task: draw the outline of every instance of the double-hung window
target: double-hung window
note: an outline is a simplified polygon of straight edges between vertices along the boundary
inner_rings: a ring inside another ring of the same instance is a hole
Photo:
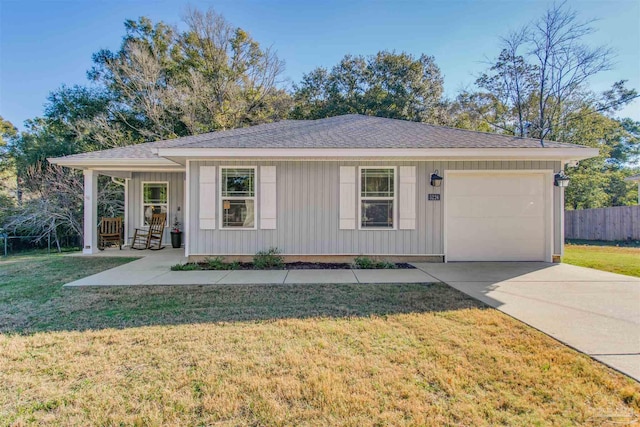
[[[167,214],[168,210],[168,182],[143,182],[142,185],[143,201],[142,212],[143,216],[142,220],[143,226],[149,226],[153,214],[158,214],[163,213]]]
[[[395,229],[395,206],[396,202],[395,177],[396,167],[360,167],[360,228],[365,229]]]
[[[221,167],[221,208],[222,212],[221,219],[221,228],[237,228],[254,229],[256,224],[255,217],[256,172],[256,167]]]

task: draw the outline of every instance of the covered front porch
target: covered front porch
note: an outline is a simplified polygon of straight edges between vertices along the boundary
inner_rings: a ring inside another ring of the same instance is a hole
[[[175,168],[154,169],[150,168],[133,171],[92,169],[84,169],[84,240],[82,253],[86,255],[99,254],[106,256],[119,256],[125,251],[111,250],[99,251],[99,245],[98,226],[100,222],[98,203],[98,196],[99,186],[98,179],[100,175],[109,176],[113,182],[123,187],[124,197],[123,230],[123,240],[124,246],[130,254],[141,253],[134,256],[145,256],[149,250],[141,251],[129,251],[135,230],[147,228],[151,217],[154,213],[165,213],[167,217],[163,234],[162,243],[166,248],[157,252],[164,252],[171,247],[171,231],[175,225],[182,233],[182,243],[184,248],[185,236],[184,218],[186,218],[187,208],[184,202],[185,198],[185,174],[182,170]],[[184,250],[180,247],[181,258],[184,258]]]

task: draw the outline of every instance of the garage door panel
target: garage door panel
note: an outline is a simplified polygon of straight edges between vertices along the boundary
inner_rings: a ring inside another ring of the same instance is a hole
[[[534,240],[545,236],[538,231],[544,226],[544,222],[537,219],[529,220],[525,225],[521,219],[505,218],[462,218],[451,220],[451,232],[449,236],[449,240],[458,239],[468,241],[472,239],[479,240],[483,242],[490,240],[508,241],[518,239],[525,240],[527,239]]]
[[[545,206],[545,177],[543,173],[501,173],[481,172],[479,173],[450,174],[447,179],[446,197],[447,209],[447,259],[451,261],[457,260],[496,261],[545,261],[545,235],[547,210]]]
[[[525,180],[511,180],[507,179],[503,176],[490,176],[472,173],[460,178],[452,183],[447,182],[447,187],[450,192],[460,196],[472,196],[478,194],[478,189],[481,189],[483,195],[488,196],[497,196],[542,195],[544,191],[543,182],[545,178],[541,175],[537,176],[532,174],[528,175],[529,179]]]
[[[519,240],[516,239],[507,246],[502,242],[495,240],[490,240],[483,243],[483,251],[479,253],[475,250],[466,245],[461,245],[457,253],[457,259],[450,259],[450,261],[462,260],[485,261],[523,261],[538,260],[538,253],[531,245],[531,241]],[[544,243],[540,240],[539,244]]]
[[[521,196],[506,198],[503,196],[496,196],[486,197],[482,196],[450,197],[449,215],[453,217],[483,217],[490,213],[492,217],[519,217],[544,216],[544,208],[543,203],[538,200],[539,198],[534,199],[530,196]]]

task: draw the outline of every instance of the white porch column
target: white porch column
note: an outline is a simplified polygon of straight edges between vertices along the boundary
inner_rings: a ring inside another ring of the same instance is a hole
[[[129,185],[130,179],[125,177],[124,192],[124,246],[128,245],[129,238],[128,234],[129,218]]]
[[[97,197],[98,193],[97,189],[98,173],[92,170],[83,170],[84,178],[84,239],[83,254],[93,254],[98,252],[97,219]]]

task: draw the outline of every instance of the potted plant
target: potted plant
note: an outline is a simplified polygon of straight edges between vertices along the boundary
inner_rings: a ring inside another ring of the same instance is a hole
[[[172,247],[175,248],[180,248],[182,243],[182,232],[180,229],[181,224],[178,220],[178,218],[177,213],[174,217],[174,220],[172,225],[171,234],[171,239]]]

